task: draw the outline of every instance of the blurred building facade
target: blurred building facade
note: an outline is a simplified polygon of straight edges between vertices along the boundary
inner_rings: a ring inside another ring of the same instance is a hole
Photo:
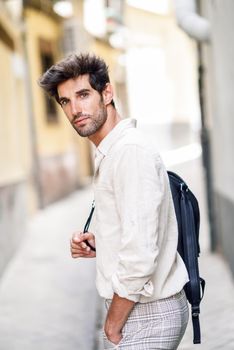
[[[196,45],[177,26],[174,12],[173,1],[169,0],[146,1],[132,0],[112,0],[85,0],[88,15],[87,26],[91,33],[96,33],[95,52],[101,53],[109,64],[116,90],[120,112],[123,117],[131,117],[137,119],[139,124],[158,125],[154,127],[155,139],[162,139],[162,134],[166,137],[177,137],[177,130],[183,129],[188,136],[188,143],[191,134],[197,131],[200,127],[197,79],[197,66]],[[95,15],[96,22],[92,16],[92,11]]]
[[[30,89],[32,93],[31,112],[33,117],[36,141],[35,147],[38,159],[38,179],[40,186],[42,206],[60,198],[74,190],[82,181],[85,176],[91,174],[91,166],[89,154],[89,146],[86,140],[81,140],[76,137],[76,133],[70,127],[59,107],[53,100],[48,98],[38,86],[37,83],[38,77],[50,66],[64,56],[64,52],[62,44],[64,39],[63,23],[62,19],[55,15],[49,2],[37,2],[36,6],[34,1],[26,1],[23,14],[25,26],[25,42],[28,61],[29,71],[31,72],[30,79],[31,84]]]
[[[210,44],[202,46],[202,62],[204,69],[204,91],[205,113],[206,123],[211,144],[211,156],[213,183],[213,193],[215,205],[214,219],[216,227],[214,241],[214,248],[222,252],[229,262],[234,274],[234,257],[233,253],[234,239],[233,233],[234,221],[234,169],[233,156],[234,142],[233,133],[234,121],[233,117],[234,103],[234,70],[233,66],[234,54],[233,30],[234,26],[234,4],[232,0],[228,0],[224,2],[220,0],[213,1],[209,0],[204,2],[200,1],[200,11],[201,15],[207,18],[210,24]]]
[[[130,114],[136,118],[142,123],[152,124],[157,125],[159,132],[177,127],[184,128],[185,132],[189,132],[190,128],[199,129],[198,89],[194,83],[197,79],[196,72],[196,47],[177,26],[171,0],[162,1],[158,0],[154,2],[151,1],[141,2],[133,0],[126,1],[125,17],[125,21],[127,29],[126,36],[127,45],[126,56],[126,62],[128,78],[128,90],[130,110]]]
[[[232,38],[234,18],[234,4],[232,0],[223,1],[219,0],[212,1],[192,0],[185,2],[182,0],[176,0],[178,15],[178,21],[180,25],[193,39],[197,40],[197,45],[200,97],[202,126],[203,158],[207,176],[208,206],[210,211],[211,229],[211,244],[212,250],[220,251],[228,261],[234,274],[234,257],[233,252],[234,240],[233,236],[234,218],[234,193],[233,189],[234,175],[234,167],[232,159],[232,154],[234,146],[233,131],[233,118],[234,100],[233,96],[234,86],[233,72],[234,46]]]
[[[43,72],[50,66],[64,56],[64,20],[54,12],[51,1],[23,0],[0,1],[0,74],[2,83],[0,89],[0,116],[1,124],[0,147],[0,246],[1,252],[0,260],[0,274],[17,248],[26,229],[26,223],[29,216],[37,210],[65,196],[84,184],[92,173],[90,144],[86,140],[78,138],[56,103],[47,97],[39,87],[37,81]]]
[[[21,232],[25,230],[26,204],[27,201],[26,196],[27,180],[29,173],[29,159],[30,157],[29,150],[26,105],[26,96],[24,86],[24,73],[21,66],[23,54],[23,48],[17,23],[6,7],[3,2],[0,2],[0,58],[1,56],[0,71],[1,82],[0,89],[0,119],[1,123],[0,134],[0,230],[0,247],[1,251],[0,260],[0,273],[3,268],[18,245]]]
[[[114,86],[116,106],[122,116],[135,118],[142,122],[158,124],[158,133],[154,139],[160,138],[161,128],[170,129],[174,125],[184,125],[186,133],[191,127],[198,128],[197,90],[193,83],[196,79],[196,65],[195,46],[176,25],[171,0],[158,0],[154,2],[155,8],[146,8],[149,1],[145,1],[143,8],[139,7],[139,1],[129,0],[64,0],[74,8],[67,18],[62,17],[55,13],[53,6],[57,1],[43,0],[7,0],[0,3],[0,53],[1,57],[0,72],[3,83],[0,88],[0,118],[2,123],[0,142],[0,247],[3,252],[0,263],[0,273],[14,252],[23,233],[28,213],[32,213],[78,188],[92,173],[92,150],[87,140],[78,137],[65,118],[58,105],[48,98],[38,86],[37,81],[43,72],[52,64],[70,53],[92,52],[104,58],[109,66],[111,80]]]
[[[0,259],[0,275],[16,250],[26,230],[26,223],[29,217],[37,210],[65,196],[88,182],[93,171],[92,162],[92,148],[86,139],[78,137],[57,104],[46,96],[37,83],[38,79],[45,70],[61,58],[71,53],[89,52],[97,54],[104,58],[109,66],[111,78],[116,92],[116,105],[123,110],[127,110],[126,88],[124,74],[118,72],[118,58],[122,51],[111,46],[109,42],[109,35],[115,31],[117,17],[121,17],[122,8],[107,2],[99,1],[99,8],[103,15],[102,22],[104,29],[101,35],[97,32],[89,32],[84,25],[84,14],[87,1],[79,0],[68,0],[64,2],[72,6],[72,10],[68,16],[61,17],[55,10],[54,4],[60,1],[40,0],[7,0],[0,2],[0,54],[1,58],[0,75],[3,82],[0,88],[0,118],[1,122],[0,151],[0,246],[2,253]],[[96,13],[92,5],[88,10],[88,15]]]

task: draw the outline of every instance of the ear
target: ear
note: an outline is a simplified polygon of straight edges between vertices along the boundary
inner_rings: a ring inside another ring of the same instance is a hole
[[[111,84],[109,83],[107,83],[105,88],[102,93],[104,103],[106,106],[111,103],[111,102],[113,98],[113,88]]]

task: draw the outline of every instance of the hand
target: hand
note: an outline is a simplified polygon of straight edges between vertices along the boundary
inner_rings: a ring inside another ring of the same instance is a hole
[[[70,241],[71,256],[74,258],[80,258],[78,257],[88,258],[92,258],[96,257],[96,252],[94,252],[90,247],[89,248],[85,242],[87,239],[91,246],[95,247],[95,237],[92,233],[88,232],[86,233],[74,233]]]
[[[121,333],[122,332],[118,332],[109,334],[107,330],[105,329],[104,331],[107,338],[110,342],[116,345],[118,345],[121,341],[123,337]]]
[[[132,301],[121,297],[115,293],[114,292],[113,298],[108,310],[105,322],[104,331],[108,340],[114,344],[116,345],[119,344],[123,336],[122,335],[122,331],[134,306],[135,302]]]

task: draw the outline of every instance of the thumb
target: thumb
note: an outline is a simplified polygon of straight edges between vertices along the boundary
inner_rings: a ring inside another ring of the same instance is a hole
[[[82,232],[75,232],[72,236],[72,240],[73,242],[77,242],[78,243],[82,241],[81,236],[82,238]]]
[[[90,240],[94,238],[94,235],[92,233],[88,232],[87,233],[83,233],[82,236],[83,240]]]
[[[92,239],[93,238],[93,234],[86,232],[88,233],[81,233],[77,234],[77,233],[73,235],[73,240],[75,243],[79,243],[89,239]]]

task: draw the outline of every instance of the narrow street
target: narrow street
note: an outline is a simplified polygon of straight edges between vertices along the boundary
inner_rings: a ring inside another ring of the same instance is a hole
[[[0,350],[102,350],[101,343],[97,341],[96,335],[99,334],[104,314],[103,302],[98,297],[95,288],[95,260],[74,260],[70,258],[69,241],[72,232],[82,227],[88,214],[92,200],[92,191],[90,186],[85,189],[80,190],[63,200],[52,205],[38,213],[29,224],[27,234],[22,233],[22,241],[17,254],[8,266],[0,282]],[[199,199],[202,219],[201,226],[201,244],[202,252],[200,262],[200,273],[206,280],[207,285],[204,299],[201,305],[201,314],[202,346],[192,345],[191,320],[180,350],[191,350],[197,348],[204,350],[234,350],[234,303],[233,298],[234,286],[228,267],[221,257],[216,254],[209,254],[209,248],[208,227],[205,207],[204,188],[200,157],[176,164],[174,153],[170,153],[170,148],[162,147],[162,153],[168,169],[178,172],[188,183]],[[176,147],[181,153],[183,149],[179,143]]]
[[[77,136],[76,131],[88,135],[96,145],[111,130],[117,119],[113,105],[122,118],[136,118],[139,127],[159,152],[168,171],[173,171],[183,178],[198,200],[200,209],[200,274],[206,281],[205,294],[200,307],[201,345],[194,345],[191,314],[187,330],[178,350],[234,350],[234,168],[232,160],[234,145],[233,131],[234,87],[233,71],[234,49],[233,33],[234,21],[234,1],[205,0],[0,0],[0,123],[0,350],[103,350],[102,329],[105,319],[105,304],[96,291],[96,259],[71,259],[70,240],[73,233],[82,231],[90,211],[93,199],[92,176],[96,165],[92,163],[95,146]],[[127,164],[124,174],[128,174],[131,165]],[[93,221],[89,230],[96,233]],[[210,236],[210,224],[214,237]],[[101,129],[96,130],[105,119]],[[211,254],[210,245],[215,252]]]
[[[74,260],[70,257],[69,242],[71,234],[78,228],[82,229],[85,218],[88,214],[92,196],[90,189],[85,189],[75,193],[61,202],[57,203],[38,213],[30,223],[28,234],[22,233],[22,241],[18,253],[9,265],[1,281],[0,288],[0,350],[92,350],[95,342],[97,298],[95,287],[95,260]]]

